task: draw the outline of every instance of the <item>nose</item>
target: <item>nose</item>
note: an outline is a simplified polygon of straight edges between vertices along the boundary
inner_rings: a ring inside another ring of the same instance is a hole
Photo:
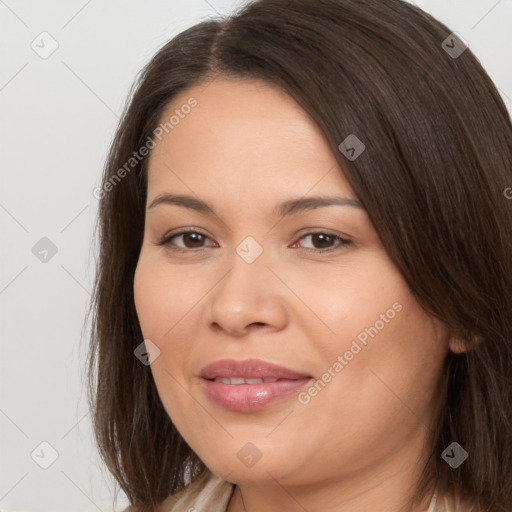
[[[289,292],[283,284],[276,276],[276,270],[271,271],[268,265],[270,262],[264,252],[254,261],[250,264],[236,253],[230,260],[231,266],[209,295],[209,306],[207,310],[207,321],[211,328],[217,331],[222,331],[234,337],[243,337],[252,331],[259,330],[279,331],[285,327],[288,321],[289,310],[286,305],[289,298]]]

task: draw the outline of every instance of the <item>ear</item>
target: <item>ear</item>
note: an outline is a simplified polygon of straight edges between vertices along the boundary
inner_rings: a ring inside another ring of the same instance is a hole
[[[449,348],[453,353],[458,354],[465,353],[475,348],[480,344],[483,340],[481,336],[465,336],[459,333],[460,334],[454,334],[450,337],[449,342]]]
[[[450,351],[456,354],[460,354],[466,352],[468,348],[465,341],[459,336],[452,336],[449,341],[449,347]]]

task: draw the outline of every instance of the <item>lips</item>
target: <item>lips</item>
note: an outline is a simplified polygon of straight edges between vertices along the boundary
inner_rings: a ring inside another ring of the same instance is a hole
[[[204,390],[209,398],[216,404],[226,409],[242,412],[249,412],[262,409],[297,392],[311,381],[312,377],[305,373],[295,371],[291,369],[256,359],[242,361],[230,360],[221,360],[207,366],[201,371],[200,375]]]
[[[272,382],[276,382],[277,379],[245,378],[234,377],[228,378],[216,377],[213,381],[217,382],[221,382],[225,384],[237,385],[246,384],[252,385],[253,384],[267,383]]]
[[[282,379],[295,380],[312,377],[310,375],[292,370],[284,367],[256,359],[252,359],[240,361],[226,359],[218,361],[207,366],[201,371],[200,376],[205,379],[212,380],[216,378],[233,378],[256,379],[271,379],[275,380]]]

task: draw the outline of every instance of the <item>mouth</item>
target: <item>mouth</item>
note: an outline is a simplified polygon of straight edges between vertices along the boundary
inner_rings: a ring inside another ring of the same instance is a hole
[[[277,379],[245,378],[235,377],[229,378],[217,377],[214,379],[207,379],[212,381],[232,385],[241,385],[245,384],[249,385],[265,383],[269,383],[276,382],[282,379]]]
[[[259,410],[294,394],[304,387],[314,378],[310,375],[260,360],[252,359],[243,361],[229,360],[221,360],[207,366],[201,371],[200,375],[205,393],[215,404],[226,409],[241,412],[249,412]]]

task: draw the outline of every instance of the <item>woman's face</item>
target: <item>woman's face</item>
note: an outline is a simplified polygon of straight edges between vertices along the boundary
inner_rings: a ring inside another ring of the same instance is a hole
[[[411,465],[424,452],[438,396],[436,390],[449,344],[447,329],[422,311],[403,278],[383,248],[365,210],[358,203],[320,130],[292,98],[263,82],[218,80],[185,90],[168,106],[163,122],[175,115],[174,122],[150,154],[145,232],[134,284],[136,307],[143,335],[161,351],[150,367],[164,407],[186,441],[212,471],[234,483],[275,481],[290,485],[353,478],[386,467],[410,473]],[[240,363],[252,359],[255,364],[213,367],[207,378],[236,379],[215,382],[202,377],[204,367],[225,359]],[[325,206],[312,201],[318,196],[350,200]],[[190,197],[189,203],[161,199],[167,194]],[[289,369],[291,374],[267,369],[265,362]],[[265,378],[275,382],[235,380],[245,378]],[[195,208],[201,200],[213,209]],[[364,143],[365,133],[355,134]]]

